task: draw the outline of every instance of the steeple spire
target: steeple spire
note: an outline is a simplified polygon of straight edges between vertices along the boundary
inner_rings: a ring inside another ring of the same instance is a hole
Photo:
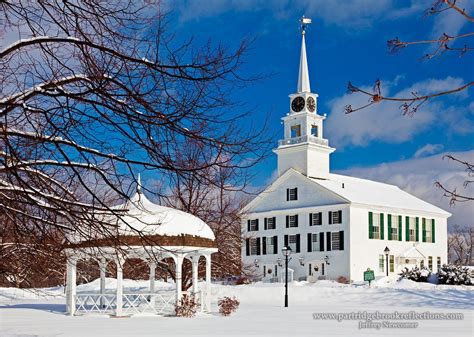
[[[301,20],[302,39],[300,59],[299,72],[297,92],[299,93],[304,92],[311,92],[310,86],[308,66],[307,59],[305,41],[305,33],[307,26],[311,23],[311,19],[307,18],[303,16]]]
[[[137,193],[142,193],[141,188],[141,177],[140,173],[138,173],[137,186]]]

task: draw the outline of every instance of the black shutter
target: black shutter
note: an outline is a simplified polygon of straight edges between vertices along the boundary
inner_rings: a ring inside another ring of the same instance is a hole
[[[339,214],[339,218],[341,224],[342,222],[342,210],[339,210],[338,212]]]
[[[340,247],[339,250],[344,250],[344,231],[340,231],[339,233],[339,237],[340,243],[339,242]]]
[[[264,229],[267,230],[267,218],[264,218]]]
[[[257,251],[257,255],[261,255],[261,246],[260,248],[261,239],[259,238],[256,239]]]
[[[298,192],[297,194],[298,190],[297,188],[294,188],[295,192],[295,200],[298,200]]]
[[[326,249],[327,251],[331,251],[331,232],[327,232],[326,235]]]
[[[284,247],[288,247],[288,235],[284,235]]]
[[[321,252],[324,251],[324,232],[320,232],[319,235],[320,246],[320,250]]]
[[[266,237],[262,237],[262,255],[266,255],[267,254],[266,249]]]
[[[309,213],[309,226],[312,226],[313,224],[313,214],[311,213]]]
[[[286,228],[289,228],[289,215],[287,215],[286,218]]]
[[[300,234],[296,234],[296,253],[299,253],[300,251]]]
[[[250,240],[248,237],[246,240],[246,256],[249,256],[250,254]]]
[[[289,201],[290,192],[288,191],[290,191],[287,187],[286,193],[287,201]]]
[[[273,217],[273,226],[275,230],[276,228],[276,217]]]
[[[319,212],[319,220],[318,224],[321,225],[322,225],[322,220],[323,222],[322,217],[322,212]]]
[[[328,213],[328,224],[332,224],[332,213],[330,210]]]
[[[298,226],[298,215],[295,215],[295,222],[297,228]]]
[[[312,252],[312,235],[313,234],[309,233],[307,235],[307,250],[308,252]]]
[[[259,228],[259,219],[256,219],[256,229],[258,232]]]
[[[250,230],[251,225],[249,224],[251,224],[251,220],[249,219],[247,222],[247,231],[249,231],[250,232],[251,228]]]
[[[278,238],[279,237],[275,236],[273,238],[273,245],[274,249],[273,253],[276,254],[278,254]]]

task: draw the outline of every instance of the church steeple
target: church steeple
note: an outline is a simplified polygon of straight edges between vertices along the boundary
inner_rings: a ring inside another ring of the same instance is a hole
[[[300,57],[298,80],[297,92],[290,95],[290,111],[282,119],[284,123],[284,138],[279,141],[278,148],[274,150],[278,157],[278,171],[280,176],[291,167],[309,177],[324,179],[329,178],[329,156],[335,149],[328,146],[328,140],[323,138],[323,122],[326,117],[318,114],[317,99],[319,95],[311,92],[305,39],[306,28],[311,23],[311,19],[303,17],[301,20],[302,38]]]
[[[300,59],[299,70],[298,82],[297,91],[298,93],[307,92],[311,92],[307,59],[306,50],[304,29],[302,32],[302,39]]]

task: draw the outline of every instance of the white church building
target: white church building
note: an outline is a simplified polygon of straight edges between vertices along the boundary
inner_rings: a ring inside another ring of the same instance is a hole
[[[447,220],[449,213],[402,190],[396,186],[364,179],[330,173],[330,154],[335,151],[323,136],[325,115],[319,115],[317,102],[318,94],[311,92],[305,44],[305,31],[303,27],[297,92],[290,95],[290,111],[283,117],[284,135],[274,150],[278,158],[278,178],[243,209],[242,234],[242,260],[244,265],[253,268],[256,278],[266,281],[282,281],[284,276],[284,259],[281,248],[289,246],[292,251],[289,269],[293,279],[314,282],[321,279],[336,279],[343,277],[349,281],[363,281],[363,272],[370,268],[378,276],[400,272],[404,267],[425,266],[436,272],[442,264],[447,263]]]

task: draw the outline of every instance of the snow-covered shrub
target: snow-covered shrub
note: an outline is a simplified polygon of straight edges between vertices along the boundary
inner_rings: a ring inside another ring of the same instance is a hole
[[[458,265],[444,264],[438,272],[438,280],[439,284],[463,285],[473,285],[473,282],[471,278],[471,274],[469,268]]]
[[[246,278],[248,277],[243,276],[239,278],[235,281],[235,283],[236,285],[249,284],[251,283],[250,279]]]
[[[431,272],[428,268],[422,267],[424,268],[420,268],[417,266],[413,267],[415,268],[409,269],[406,266],[399,275],[400,275],[400,279],[407,279],[418,282],[428,282],[428,278],[430,277],[431,273]]]
[[[184,294],[175,307],[175,310],[176,316],[181,317],[194,317],[197,311],[198,304],[194,296],[191,296],[187,294]]]
[[[349,282],[349,280],[345,277],[343,276],[339,276],[336,281],[339,283],[346,284],[350,283]]]
[[[221,298],[218,300],[219,312],[220,313],[224,316],[228,316],[230,315],[237,310],[240,304],[240,302],[234,297],[226,297],[228,296]]]

